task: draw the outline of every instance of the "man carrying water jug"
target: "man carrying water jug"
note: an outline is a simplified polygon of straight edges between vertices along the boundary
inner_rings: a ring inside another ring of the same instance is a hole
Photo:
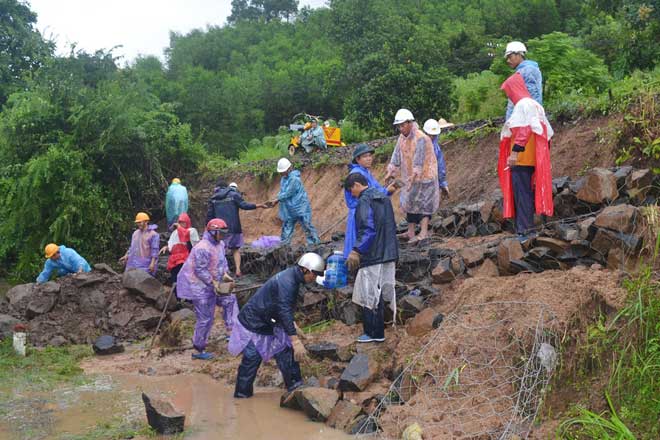
[[[351,271],[358,270],[355,282],[352,301],[363,307],[363,323],[364,333],[357,338],[357,342],[381,342],[385,341],[384,328],[384,301],[390,302],[392,309],[396,313],[395,280],[396,263],[398,259],[398,242],[396,234],[396,224],[392,206],[388,196],[374,188],[369,187],[367,179],[362,174],[352,173],[346,179],[343,187],[359,200],[355,213],[356,241],[347,259],[347,266]]]

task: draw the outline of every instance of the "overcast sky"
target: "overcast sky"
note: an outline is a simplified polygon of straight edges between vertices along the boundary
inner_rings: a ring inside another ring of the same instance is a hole
[[[163,59],[163,49],[169,45],[169,30],[184,33],[196,28],[205,28],[209,25],[222,25],[231,12],[231,0],[52,0],[28,0],[32,10],[38,14],[38,28],[46,38],[54,39],[58,45],[58,54],[67,54],[71,43],[77,43],[78,48],[93,52],[98,49],[108,49],[120,45],[124,46],[113,51],[114,56],[124,55],[123,63],[132,60],[138,55],[156,55]],[[299,0],[300,7],[306,5],[317,7],[325,5],[327,0]]]

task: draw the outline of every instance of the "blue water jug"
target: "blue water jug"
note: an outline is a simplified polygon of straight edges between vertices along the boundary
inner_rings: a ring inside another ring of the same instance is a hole
[[[334,251],[332,256],[330,256],[327,262],[324,282],[324,286],[331,289],[343,287],[347,285],[347,272],[346,261],[343,256],[343,253],[339,251]]]

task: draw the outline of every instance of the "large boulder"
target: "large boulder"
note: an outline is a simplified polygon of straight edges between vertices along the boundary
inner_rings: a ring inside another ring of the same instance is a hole
[[[13,327],[21,321],[9,315],[0,314],[0,340],[1,340],[7,337],[11,337],[13,333]]]
[[[362,407],[359,406],[347,400],[340,400],[335,406],[332,411],[326,422],[326,424],[332,428],[345,431],[350,427],[352,423],[362,412]]]
[[[22,314],[24,313],[32,297],[36,285],[33,283],[28,283],[26,284],[16,285],[7,292],[6,296],[9,302],[11,309]]]
[[[144,307],[140,313],[133,318],[135,323],[142,326],[146,329],[154,328],[158,323],[162,312],[159,311],[151,307]]]
[[[337,391],[331,389],[318,387],[305,387],[296,396],[299,406],[311,420],[325,422],[331,414],[339,398]]]
[[[408,321],[406,325],[406,329],[407,333],[411,336],[422,336],[432,330],[434,321],[438,313],[431,308],[427,308],[423,310],[413,318]]]
[[[603,168],[594,168],[588,172],[585,178],[584,184],[577,193],[577,198],[582,201],[592,204],[600,204],[615,200],[619,195],[616,178],[613,172]]]
[[[306,345],[305,347],[311,357],[322,360],[322,359],[339,360],[338,353],[339,348],[338,344],[330,342],[322,342],[318,343],[314,343]]]
[[[80,294],[80,298],[79,302],[81,311],[85,313],[90,313],[99,312],[104,310],[106,306],[106,298],[104,292],[99,290],[91,290]]]
[[[374,379],[379,371],[375,360],[371,359],[368,354],[360,353],[354,356],[341,375],[338,389],[344,391],[364,391],[367,387]]]
[[[159,434],[176,434],[184,431],[185,415],[177,411],[171,403],[163,399],[152,397],[142,392],[142,399],[144,403],[148,422],[151,427]]]
[[[596,217],[595,226],[609,229],[624,233],[632,233],[635,227],[635,223],[637,216],[638,209],[634,206],[627,204],[621,204],[623,205],[608,206]]]
[[[137,294],[155,303],[157,302],[163,294],[162,285],[158,280],[143,270],[130,270],[125,272],[124,272],[122,280],[123,287],[124,287],[133,293]]]
[[[512,272],[511,264],[511,260],[519,260],[523,258],[524,254],[521,244],[517,239],[513,239],[502,240],[497,249],[497,259],[499,271],[502,274],[508,274]]]
[[[37,291],[29,302],[26,308],[25,313],[26,318],[29,319],[45,314],[51,311],[57,302],[58,297],[57,294],[40,292],[41,291]]]
[[[418,249],[402,249],[396,269],[396,279],[408,283],[413,283],[418,282],[427,277],[430,270],[429,255],[425,252],[423,252]]]
[[[124,351],[124,346],[119,343],[116,338],[110,335],[102,335],[95,340],[92,347],[94,351],[97,355],[108,355],[113,354],[120,353]]]

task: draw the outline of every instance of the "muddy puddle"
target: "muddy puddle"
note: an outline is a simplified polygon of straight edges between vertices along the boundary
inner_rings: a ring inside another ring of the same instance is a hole
[[[0,402],[0,440],[39,440],[83,438],[101,425],[131,425],[146,419],[140,392],[157,393],[167,397],[176,407],[186,415],[185,434],[183,438],[192,440],[223,439],[242,439],[331,440],[352,438],[341,432],[329,428],[323,424],[310,421],[300,412],[279,408],[280,389],[263,389],[256,392],[252,399],[233,400],[231,388],[203,374],[193,374],[172,376],[114,375],[97,375],[85,385],[68,386],[49,393],[11,391],[9,401]],[[96,436],[89,438],[104,438]]]

